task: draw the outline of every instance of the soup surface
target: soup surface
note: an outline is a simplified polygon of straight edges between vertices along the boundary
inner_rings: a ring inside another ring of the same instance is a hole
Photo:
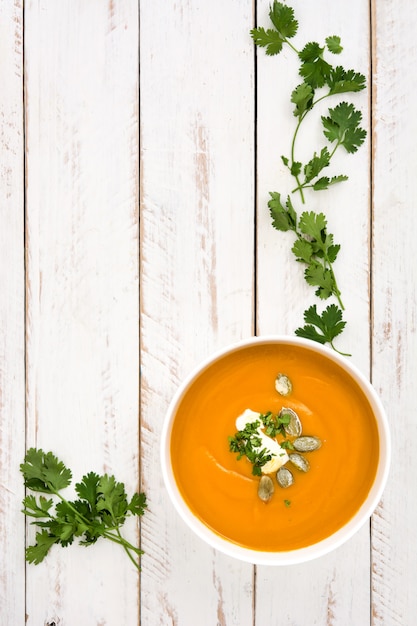
[[[366,498],[375,477],[379,454],[377,426],[370,405],[360,388],[340,367],[314,352],[298,346],[257,344],[227,355],[205,369],[188,388],[176,412],[171,437],[171,460],[177,485],[189,507],[200,520],[218,534],[233,542],[254,550],[271,551],[286,551],[301,548],[324,539],[348,522]],[[245,458],[239,460],[229,449],[228,437],[236,433],[235,419],[247,408],[260,413],[278,413],[283,406],[291,408],[299,415],[303,428],[303,435],[313,435],[322,439],[321,449],[305,453],[311,468],[306,474],[291,467],[295,481],[289,488],[282,489],[271,474],[276,488],[270,502],[262,502],[257,495],[259,477],[253,476],[251,463]],[[280,371],[292,380],[293,388],[289,396],[281,397],[275,389],[275,378]]]

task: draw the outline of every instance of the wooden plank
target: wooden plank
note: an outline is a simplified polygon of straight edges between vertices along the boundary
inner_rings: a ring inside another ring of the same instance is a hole
[[[289,154],[295,124],[290,97],[292,91],[300,82],[297,56],[288,48],[277,57],[267,57],[262,49],[258,53],[257,117],[258,121],[257,168],[258,172],[258,237],[257,326],[258,334],[293,334],[296,328],[303,325],[303,311],[315,303],[320,312],[333,300],[322,303],[314,296],[314,290],[305,284],[302,267],[298,266],[291,251],[293,237],[288,233],[280,233],[272,228],[267,204],[270,190],[280,192],[285,199],[295,185],[279,157]],[[306,564],[280,569],[258,567],[256,577],[256,623],[260,625],[270,623],[289,624],[369,624],[370,559],[369,525],[351,540],[332,554]],[[323,192],[307,192],[305,205],[296,197],[292,197],[297,213],[307,210],[326,213],[329,231],[342,246],[335,268],[346,309],[343,316],[349,324],[337,344],[341,349],[352,353],[352,361],[369,377],[370,314],[369,289],[369,163],[370,141],[353,156],[339,152],[326,175],[347,174],[350,180]],[[361,72],[369,77],[368,56],[369,52],[368,5],[362,0],[355,0],[346,11],[327,0],[321,2],[319,11],[316,4],[294,0],[290,3],[300,24],[294,43],[300,49],[309,41],[324,42],[326,36],[341,35],[344,52],[334,62]],[[365,128],[369,129],[368,91],[353,95],[347,94],[324,103],[311,123],[306,120],[306,126],[298,136],[298,157],[305,162],[324,145],[319,116],[327,113],[327,109],[342,100],[352,101],[363,112]],[[258,4],[257,15],[258,25],[268,25],[269,2],[261,0]]]
[[[1,49],[0,78],[2,87],[0,95],[0,255],[0,484],[0,622],[6,624],[24,624],[25,614],[24,560],[25,532],[23,515],[20,513],[24,490],[19,468],[24,456],[25,428],[24,297],[24,136],[23,113],[23,11],[21,2],[0,2],[0,45]]]
[[[54,452],[73,470],[75,481],[90,470],[112,473],[132,492],[138,488],[138,381],[139,375],[138,280],[138,5],[134,0],[118,2],[39,0],[25,3],[25,39],[27,127],[27,385],[28,443]],[[65,550],[56,547],[41,565],[27,567],[27,624],[137,624],[139,613],[138,573],[120,547],[101,541],[91,548],[74,545]],[[134,543],[139,539],[134,523],[125,530]]]
[[[417,308],[417,269],[414,252],[417,233],[417,193],[416,174],[417,168],[415,99],[416,91],[414,79],[417,59],[417,46],[414,34],[417,28],[417,13],[413,1],[402,3],[401,12],[393,1],[381,3],[373,2],[374,58],[374,127],[373,278],[372,282],[374,335],[372,369],[374,385],[380,393],[392,426],[393,453],[391,475],[381,505],[373,519],[372,532],[373,561],[372,566],[372,625],[376,626],[412,623],[417,612],[417,599],[413,589],[417,576],[417,548],[414,539],[417,522],[417,509],[414,496],[417,474],[417,462],[413,444],[416,432],[415,407],[415,391],[417,356],[416,312]]]
[[[221,626],[248,626],[253,624],[252,566],[231,559],[211,550],[190,532],[176,514],[162,485],[159,456],[160,434],[165,411],[178,385],[196,364],[216,349],[253,333],[254,151],[253,53],[248,33],[252,23],[252,5],[245,0],[168,3],[156,0],[141,4],[140,26],[141,90],[141,240],[142,458],[143,480],[150,497],[150,511],[143,522],[143,528],[142,621],[142,625]]]

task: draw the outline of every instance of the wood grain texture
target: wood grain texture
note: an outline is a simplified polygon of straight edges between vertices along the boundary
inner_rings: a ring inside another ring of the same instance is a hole
[[[415,82],[417,15],[413,0],[377,2],[373,0],[291,2],[300,21],[297,43],[339,34],[345,50],[339,62],[365,74],[371,88],[351,98],[362,112],[369,139],[356,155],[338,154],[331,174],[348,173],[349,181],[317,195],[310,194],[305,208],[324,212],[341,250],[336,267],[349,325],[338,342],[380,393],[393,427],[393,462],[388,487],[371,523],[337,551],[312,563],[277,569],[241,563],[211,550],[189,531],[174,511],[162,483],[158,448],[164,415],[176,388],[193,367],[216,349],[254,334],[293,333],[314,297],[292,255],[289,237],[272,229],[267,204],[269,191],[289,192],[291,183],[279,157],[288,152],[294,124],[289,95],[297,82],[297,59],[289,51],[271,59],[254,51],[248,30],[267,21],[269,0],[179,0],[175,2],[123,0],[27,0],[0,0],[0,292],[0,623],[15,626],[140,626],[411,626],[415,623],[417,566],[415,487],[417,468],[413,445],[416,434],[414,387],[417,364],[417,270],[414,259],[417,219]],[[132,491],[140,487],[148,493],[149,507],[140,528],[131,523],[125,532],[145,549],[140,576],[117,545],[52,550],[44,564],[24,566],[24,546],[35,534],[20,514],[23,486],[18,468],[28,445],[54,450],[73,469],[76,481],[88,470],[113,472]],[[313,119],[302,143],[317,150],[323,140]],[[299,142],[300,157],[310,157],[310,151]]]
[[[25,432],[24,301],[24,139],[23,106],[23,14],[22,3],[0,3],[0,80],[2,87],[0,94],[0,334],[0,552],[1,556],[0,573],[0,624],[24,624],[25,610],[24,541],[24,521],[20,513],[24,491],[19,470],[19,464],[24,456],[25,442]]]
[[[417,27],[417,14],[414,4],[399,13],[397,4],[391,2],[379,3],[373,2],[374,36],[374,131],[373,264],[372,284],[374,305],[373,312],[373,352],[372,375],[374,385],[380,394],[392,425],[393,453],[390,480],[372,525],[372,604],[373,626],[409,624],[414,623],[417,610],[417,598],[413,590],[417,576],[417,548],[414,540],[417,518],[414,495],[417,476],[417,463],[413,443],[417,432],[415,392],[417,364],[417,270],[414,255],[417,226],[417,153],[415,147],[417,124],[415,112],[417,46],[413,34]]]
[[[249,626],[252,622],[252,566],[242,565],[210,550],[186,528],[171,506],[162,484],[159,455],[159,439],[164,415],[177,386],[196,364],[214,350],[253,333],[254,201],[254,147],[253,53],[248,33],[252,23],[251,3],[234,0],[228,3],[217,0],[209,3],[184,2],[173,4],[163,2],[143,3],[141,9],[141,249],[142,463],[146,489],[150,496],[150,510],[143,522],[143,543],[146,554],[143,560],[141,622],[145,626],[163,625],[200,626],[224,625]]]
[[[320,312],[333,300],[321,302],[304,280],[302,267],[296,263],[291,249],[294,239],[291,233],[282,233],[272,229],[268,206],[269,192],[276,191],[285,199],[294,187],[294,181],[281,161],[281,155],[289,156],[292,137],[296,123],[290,98],[292,90],[300,83],[297,57],[291,49],[284,49],[279,56],[267,57],[261,48],[257,54],[257,113],[258,231],[257,327],[258,333],[292,334],[296,328],[303,325],[303,311],[314,303]],[[270,624],[305,626],[316,624],[331,626],[338,624],[369,624],[370,578],[370,534],[368,524],[352,540],[334,552],[318,560],[302,565],[279,569],[257,567],[256,580],[256,625]],[[370,137],[354,156],[339,149],[326,175],[347,174],[350,180],[323,192],[306,191],[305,204],[295,194],[291,197],[298,215],[305,210],[325,213],[329,229],[342,249],[334,266],[345,307],[344,318],[349,325],[336,343],[340,350],[352,353],[351,360],[369,377],[370,317],[369,280],[370,218],[369,191],[370,187]],[[341,56],[330,60],[361,72],[370,80],[368,55],[369,19],[367,2],[356,0],[350,7],[348,15],[333,3],[322,1],[319,14],[316,5],[294,0],[291,4],[299,21],[299,30],[293,41],[298,50],[311,40],[323,43],[326,37],[335,34],[340,36],[344,50]],[[359,94],[336,96],[323,102],[300,129],[296,145],[296,157],[305,162],[327,144],[321,130],[320,115],[327,115],[328,108],[346,99],[362,111],[365,128],[369,131],[369,90]],[[257,16],[258,25],[268,25],[269,2],[260,1],[258,5]],[[303,601],[294,602],[294,593]]]
[[[25,36],[27,131],[27,389],[28,444],[54,451],[73,470],[75,481],[90,470],[113,473],[131,492],[138,488],[138,381],[139,377],[138,286],[138,12],[137,2],[62,2],[46,1],[25,3]],[[27,624],[134,624],[139,620],[138,574],[120,547],[101,542],[92,548],[78,547],[52,550],[47,562],[27,568]],[[136,543],[137,528],[130,526],[126,531]]]

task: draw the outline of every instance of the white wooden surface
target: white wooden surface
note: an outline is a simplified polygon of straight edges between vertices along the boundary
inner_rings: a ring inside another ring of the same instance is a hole
[[[242,0],[152,0],[26,0],[0,0],[0,423],[0,624],[39,626],[134,626],[411,626],[416,623],[417,554],[416,461],[417,272],[414,250],[417,233],[417,166],[415,96],[417,9],[412,1],[371,1],[292,3],[300,22],[299,43],[339,33],[344,47],[343,64],[365,72],[370,88],[354,97],[369,133],[366,144],[355,156],[341,155],[338,164],[351,180],[329,191],[309,197],[309,209],[326,211],[331,231],[343,246],[336,267],[345,302],[348,327],[340,340],[383,398],[392,425],[393,461],[389,484],[372,522],[337,552],[309,564],[279,569],[242,564],[210,549],[192,535],[173,511],[162,484],[159,462],[159,437],[165,410],[178,384],[203,357],[220,347],[253,334],[293,333],[313,298],[291,256],[289,239],[272,229],[266,204],[269,190],[286,192],[290,183],[279,158],[288,151],[294,120],[288,99],[298,77],[290,53],[271,58],[255,52],[248,33],[255,23],[266,24],[269,2]],[[118,546],[56,548],[42,565],[24,565],[24,547],[34,536],[19,510],[24,493],[19,468],[26,448],[35,445],[52,450],[69,464],[77,477],[90,470],[111,471],[132,491],[141,488],[148,494],[149,508],[139,528],[131,524],[126,531],[145,551],[139,575]]]

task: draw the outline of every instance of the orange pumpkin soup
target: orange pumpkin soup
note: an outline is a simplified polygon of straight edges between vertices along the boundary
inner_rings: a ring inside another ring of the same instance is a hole
[[[201,521],[220,536],[250,549],[266,551],[286,551],[302,548],[322,540],[335,532],[351,519],[365,499],[375,478],[379,454],[377,425],[370,406],[360,387],[335,363],[308,349],[293,345],[260,343],[231,353],[208,366],[188,388],[177,410],[172,428],[170,453],[175,480],[188,506]],[[275,490],[270,502],[263,502],[257,495],[259,477],[253,476],[251,463],[245,458],[239,460],[229,449],[228,437],[236,433],[236,418],[247,408],[260,413],[278,413],[283,406],[291,408],[298,413],[303,427],[303,435],[314,435],[322,441],[320,449],[305,454],[311,466],[307,474],[293,469],[294,484],[285,489],[279,486],[273,473]],[[293,388],[289,396],[281,397],[275,389],[274,382],[278,372],[284,372],[291,380]]]

